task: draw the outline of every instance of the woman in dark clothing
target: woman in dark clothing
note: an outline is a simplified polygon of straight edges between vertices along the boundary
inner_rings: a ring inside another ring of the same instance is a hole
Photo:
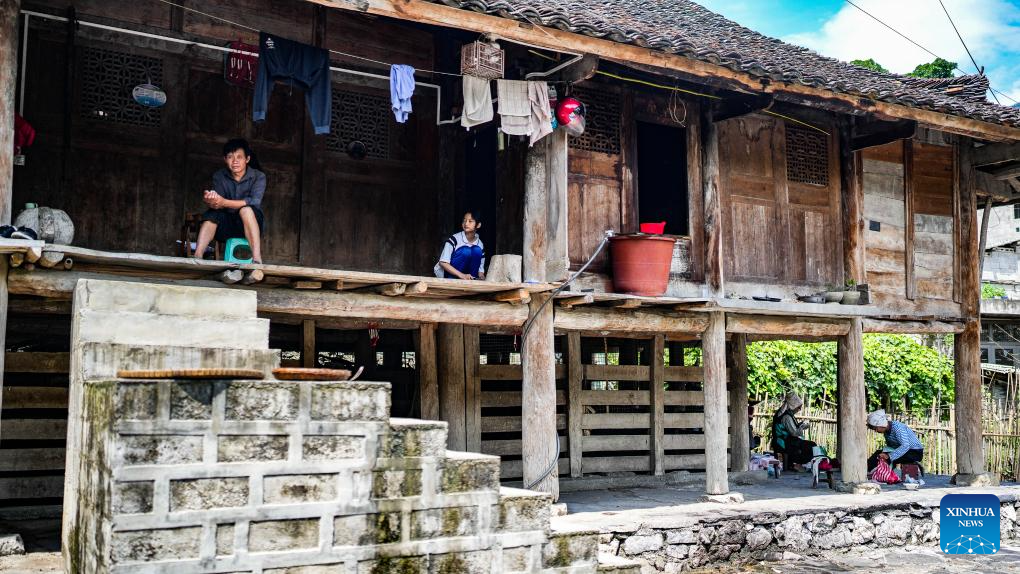
[[[788,392],[783,404],[775,414],[772,422],[773,438],[772,442],[774,451],[784,454],[784,461],[787,466],[791,467],[807,464],[813,457],[816,443],[803,439],[803,432],[808,426],[807,422],[798,422],[794,415],[803,407],[803,401],[795,392]]]

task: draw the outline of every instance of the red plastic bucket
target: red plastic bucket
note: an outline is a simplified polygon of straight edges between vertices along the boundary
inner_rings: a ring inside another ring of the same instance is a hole
[[[640,223],[640,232],[648,234],[658,234],[660,235],[664,233],[666,223],[664,220],[663,222],[653,223]]]
[[[618,292],[644,296],[662,296],[667,289],[674,248],[675,239],[671,238],[642,235],[618,235],[610,239],[614,289]]]

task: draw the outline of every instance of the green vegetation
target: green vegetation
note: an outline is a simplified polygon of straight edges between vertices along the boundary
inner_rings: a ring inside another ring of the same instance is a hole
[[[941,58],[937,58],[929,63],[919,65],[908,75],[913,77],[924,78],[949,78],[953,77],[953,72],[957,65],[955,62],[950,62]]]
[[[879,72],[885,73],[889,73],[889,70],[885,68],[873,59],[870,58],[866,60],[852,60],[850,63],[857,66]]]
[[[981,291],[981,299],[989,299],[1002,298],[1006,297],[1006,292],[1004,288],[1000,286],[989,284],[982,284]]]

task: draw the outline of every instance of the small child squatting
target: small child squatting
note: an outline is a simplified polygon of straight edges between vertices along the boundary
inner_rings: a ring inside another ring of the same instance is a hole
[[[435,275],[440,278],[452,278],[468,280],[476,279],[485,280],[485,257],[483,243],[477,232],[481,225],[481,218],[471,211],[464,213],[462,221],[462,231],[449,237],[445,243],[438,262],[434,268]]]

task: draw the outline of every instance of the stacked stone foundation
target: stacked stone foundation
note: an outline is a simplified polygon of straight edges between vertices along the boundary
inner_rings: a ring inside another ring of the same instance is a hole
[[[256,345],[212,351],[167,350],[148,340],[146,346],[77,340],[80,377],[74,382],[78,399],[70,414],[77,419],[78,447],[68,458],[74,472],[66,494],[75,498],[65,517],[64,550],[66,568],[72,573],[249,573],[253,574],[486,573],[596,573],[597,536],[590,532],[551,532],[550,523],[551,498],[545,494],[499,487],[499,457],[446,451],[446,423],[390,418],[390,384],[374,382],[300,382],[276,380],[269,373],[275,353]],[[116,378],[117,363],[150,366],[154,358],[162,366],[208,366],[216,358],[237,367],[254,364],[268,372],[264,380],[161,380]],[[114,297],[101,295],[109,288],[128,298],[130,286],[98,283],[82,287],[85,298],[106,306]],[[147,285],[145,293],[162,308],[174,307],[175,298],[196,295],[180,290],[160,294]],[[87,328],[93,311],[77,314]],[[165,314],[146,323],[167,322]]]

